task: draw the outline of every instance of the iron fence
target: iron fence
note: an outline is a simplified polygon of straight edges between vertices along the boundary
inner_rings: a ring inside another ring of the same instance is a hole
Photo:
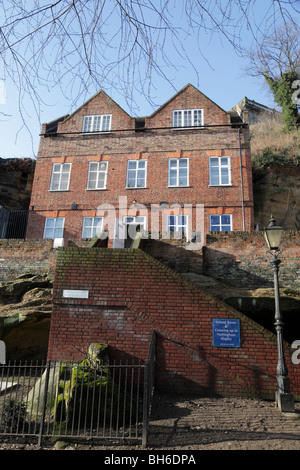
[[[147,447],[148,429],[149,419],[151,411],[153,394],[154,394],[155,382],[156,345],[156,335],[154,330],[152,337],[148,353],[148,357],[145,364],[144,389],[144,401],[143,424],[143,430],[142,443],[144,447]]]
[[[10,212],[6,209],[4,207],[0,206],[0,238],[2,239],[6,238],[7,227],[8,223],[9,217]]]
[[[28,220],[29,210],[14,210],[10,211],[4,208],[5,207],[0,207],[0,238],[5,239],[21,239],[25,238]]]
[[[80,363],[70,362],[48,362],[44,364],[7,364],[0,366],[0,436],[34,436],[41,447],[43,438],[64,438],[97,439],[133,442],[141,442],[143,446],[147,446],[148,426],[152,396],[154,388],[154,368],[155,354],[152,350],[155,345],[155,333],[151,342],[148,358],[145,363],[133,363],[94,364],[87,360]]]

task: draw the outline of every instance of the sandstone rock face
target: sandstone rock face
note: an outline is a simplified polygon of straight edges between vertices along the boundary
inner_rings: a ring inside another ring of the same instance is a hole
[[[50,286],[50,280],[46,276],[42,276],[32,275],[29,273],[17,277],[14,281],[10,281],[5,283],[0,282],[0,301],[4,302],[7,301],[10,303],[12,303],[23,300],[26,304],[27,299],[32,297],[32,301],[39,304],[40,300],[33,295],[33,290],[37,288],[46,288]]]
[[[220,281],[208,276],[200,275],[193,273],[183,273],[182,276],[210,294],[214,297],[224,302],[258,323],[275,334],[274,320],[275,307],[274,292],[274,288],[254,288],[256,289],[238,287],[233,283]],[[298,338],[300,329],[300,291],[292,290],[289,288],[280,288],[280,308],[285,323],[283,332],[285,340],[291,343]]]
[[[9,210],[23,210],[29,208],[32,186],[35,167],[35,160],[29,158],[21,159],[17,158],[13,159],[6,159],[0,158],[0,205]]]
[[[292,166],[278,166],[267,169],[259,175],[254,175],[254,183],[253,185],[254,199],[255,223],[262,229],[268,225],[271,213],[275,217],[277,224],[282,226],[287,231],[300,231],[300,167]]]
[[[7,360],[13,361],[26,360],[40,361],[46,360],[47,356],[48,339],[50,328],[50,321],[52,310],[52,282],[45,276],[34,276],[30,274],[20,276],[13,281],[5,283],[0,283],[0,308],[1,312],[0,321],[0,339],[5,342]]]

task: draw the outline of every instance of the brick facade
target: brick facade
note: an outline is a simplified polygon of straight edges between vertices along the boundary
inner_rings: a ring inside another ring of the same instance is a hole
[[[139,249],[131,250],[84,248],[64,248],[58,250],[57,267],[54,286],[53,309],[48,354],[49,360],[81,360],[90,343],[108,343],[110,359],[145,360],[153,330],[157,331],[156,372],[156,386],[165,391],[197,394],[216,393],[223,395],[260,395],[273,399],[276,385],[277,348],[275,335],[185,280],[180,275]],[[240,323],[240,347],[215,347],[212,341],[212,319],[238,319]],[[285,344],[287,362],[292,391],[296,397],[300,395],[300,384],[299,365],[293,365],[291,361],[292,350]],[[64,295],[64,290],[79,290],[88,290],[88,299],[68,298]]]
[[[249,141],[249,130],[246,124],[233,125],[230,115],[192,86],[188,85],[144,121],[144,127],[136,129],[136,119],[130,116],[102,91],[98,93],[71,115],[54,124],[43,125],[35,173],[31,202],[31,210],[26,238],[43,238],[46,218],[64,218],[64,240],[82,237],[83,217],[102,217],[111,241],[114,235],[115,219],[126,215],[147,217],[147,230],[156,231],[165,230],[165,213],[160,212],[163,202],[168,214],[178,214],[173,205],[178,205],[183,214],[188,214],[189,233],[200,231],[203,243],[210,228],[209,216],[227,214],[232,216],[232,231],[251,230],[253,225],[253,207],[251,161]],[[209,159],[211,157],[229,157],[231,185],[211,186],[209,179]],[[127,164],[128,160],[148,160],[145,187],[126,188]],[[203,127],[174,128],[172,122],[173,110],[199,109],[203,112]],[[188,158],[188,184],[184,186],[168,186],[168,162],[170,158],[178,160]],[[106,188],[96,190],[87,189],[89,162],[105,162],[107,166]],[[50,191],[52,169],[54,164],[71,163],[71,169],[68,190]],[[82,128],[84,116],[105,114],[112,115],[110,132],[83,133]],[[199,204],[204,210],[199,230],[196,208]],[[159,214],[159,226],[154,226],[154,218],[150,210],[154,206]]]

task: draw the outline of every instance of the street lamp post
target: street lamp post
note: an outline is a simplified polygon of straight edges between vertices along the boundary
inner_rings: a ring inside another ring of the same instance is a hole
[[[277,226],[273,216],[271,216],[269,225],[264,232],[266,242],[269,249],[273,256],[271,263],[274,276],[275,315],[275,326],[277,337],[278,358],[277,371],[277,390],[275,394],[276,403],[279,409],[283,412],[295,412],[294,402],[294,398],[290,391],[290,384],[288,376],[288,371],[285,360],[283,342],[283,327],[284,325],[280,308],[279,283],[278,279],[279,267],[281,261],[278,256],[279,254],[279,248],[283,231],[281,227]]]

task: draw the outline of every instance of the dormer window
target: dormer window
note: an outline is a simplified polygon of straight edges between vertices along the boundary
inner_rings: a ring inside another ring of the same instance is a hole
[[[84,115],[82,132],[84,133],[99,132],[109,132],[111,129],[111,121],[112,115],[110,114],[104,114],[102,115],[93,115],[85,116]]]
[[[202,126],[203,124],[203,110],[201,109],[187,109],[185,110],[174,110],[173,113],[173,127],[195,127]]]

